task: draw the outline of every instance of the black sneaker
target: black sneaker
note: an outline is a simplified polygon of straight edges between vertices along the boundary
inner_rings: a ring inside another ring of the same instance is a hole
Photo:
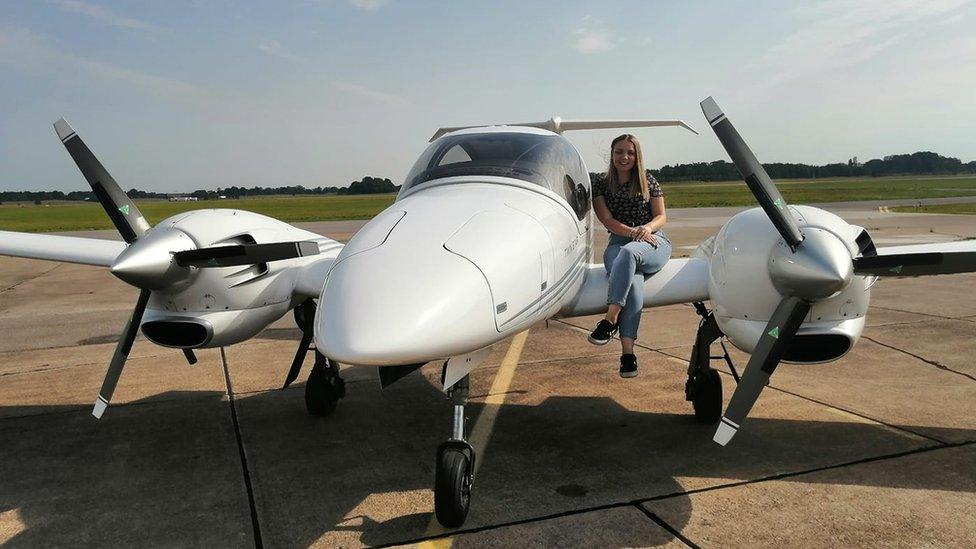
[[[636,356],[633,354],[621,354],[619,374],[622,378],[630,378],[638,376],[638,368]]]
[[[604,345],[608,343],[618,331],[618,325],[611,322],[605,319],[602,319],[594,330],[588,336],[588,341],[593,344],[598,345]]]

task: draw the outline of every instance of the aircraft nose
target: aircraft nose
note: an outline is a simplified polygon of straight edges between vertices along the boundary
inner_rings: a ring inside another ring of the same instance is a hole
[[[322,293],[315,323],[315,344],[326,356],[343,363],[363,365],[393,365],[418,363],[457,355],[479,347],[493,334],[497,336],[490,292],[484,276],[470,261],[445,249],[442,243],[415,243],[411,246],[382,246],[346,257],[333,267]]]

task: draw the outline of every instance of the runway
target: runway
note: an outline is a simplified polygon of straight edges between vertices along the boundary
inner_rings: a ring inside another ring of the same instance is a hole
[[[467,425],[480,451],[471,512],[462,530],[446,533],[432,522],[435,449],[451,433],[451,404],[438,388],[439,366],[432,364],[381,391],[374,368],[346,366],[347,396],[330,418],[313,418],[305,414],[302,383],[280,390],[300,335],[289,315],[243,345],[199,351],[199,363],[189,367],[180,352],[137,340],[111,406],[100,422],[89,415],[119,333],[139,292],[99,268],[0,257],[0,525],[0,546],[94,546],[343,547],[396,545],[529,547],[538,546],[797,546],[976,547],[976,327],[976,274],[883,280],[874,288],[865,331],[854,351],[835,363],[813,366],[781,365],[738,436],[724,449],[711,442],[714,427],[697,424],[682,389],[698,319],[690,305],[644,311],[639,340],[640,376],[622,380],[616,373],[619,345],[591,346],[584,337],[597,317],[550,321],[495,345],[486,365],[473,372]],[[850,222],[867,227],[879,246],[976,238],[976,219],[966,216],[883,213],[874,202],[827,205]],[[688,254],[740,208],[670,209],[667,229],[678,256]],[[299,223],[304,228],[346,241],[363,222]],[[720,360],[712,363],[723,372],[726,403],[735,383]],[[740,372],[748,357],[732,351]],[[597,251],[601,251],[607,236],[599,232]]]

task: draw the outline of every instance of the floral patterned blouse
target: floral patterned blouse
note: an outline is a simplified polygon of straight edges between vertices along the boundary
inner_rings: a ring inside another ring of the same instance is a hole
[[[626,185],[618,185],[616,192],[611,194],[607,187],[605,175],[595,178],[592,187],[592,199],[603,196],[607,206],[614,219],[630,227],[647,224],[653,217],[650,201],[645,201],[641,195],[632,196]],[[659,182],[649,173],[647,173],[649,193],[650,197],[663,197],[664,193]]]

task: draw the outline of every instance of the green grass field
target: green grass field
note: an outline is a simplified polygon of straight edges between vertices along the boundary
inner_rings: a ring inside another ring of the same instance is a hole
[[[393,202],[394,195],[358,195],[354,196],[326,196],[280,197],[191,202],[137,201],[137,205],[152,225],[179,212],[207,208],[232,208],[252,211],[290,222],[370,218]],[[828,202],[892,199],[908,199],[963,196],[976,196],[976,176],[959,177],[918,177],[858,178],[776,181],[787,202],[805,204]],[[97,203],[57,203],[38,206],[31,204],[7,204],[0,207],[0,230],[43,232],[112,228],[109,220]],[[738,206],[755,204],[755,200],[743,182],[664,184],[668,207],[676,208],[716,206]],[[930,208],[956,208],[960,211],[932,209],[933,213],[974,213],[972,204],[955,204]]]
[[[927,213],[940,214],[955,214],[976,215],[976,202],[972,203],[945,204],[939,205],[924,205],[920,207],[912,206],[907,206],[891,207],[889,211],[898,212]]]

